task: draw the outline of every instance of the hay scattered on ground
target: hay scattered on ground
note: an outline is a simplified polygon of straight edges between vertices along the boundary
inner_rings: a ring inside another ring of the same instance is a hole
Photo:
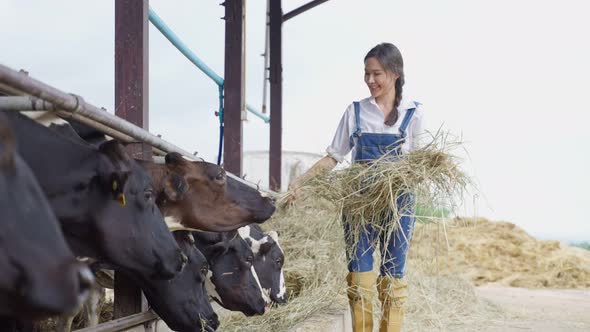
[[[406,318],[404,324],[404,331],[477,331],[486,330],[489,325],[505,320],[508,315],[499,307],[477,297],[473,286],[467,281],[459,277],[452,276],[430,275],[421,271],[430,269],[431,267],[414,263],[410,266],[408,275],[409,287],[409,297],[405,308],[406,312]]]
[[[280,211],[268,222],[263,225],[264,228],[278,230],[281,236],[281,244],[286,253],[285,271],[289,296],[289,304],[275,307],[261,317],[246,317],[240,313],[233,313],[228,316],[222,316],[220,329],[224,331],[271,331],[275,332],[289,331],[309,318],[330,319],[335,314],[341,315],[348,307],[345,293],[346,287],[345,277],[347,272],[342,227],[337,212],[332,204],[319,200],[306,198],[287,211]],[[457,277],[431,275],[422,271],[434,271],[430,263],[420,260],[410,261],[408,269],[410,295],[407,307],[407,323],[404,331],[473,331],[489,322],[503,319],[503,314],[500,309],[476,298],[472,286],[467,282]],[[375,297],[376,321],[380,304]]]
[[[506,222],[492,222],[482,218],[473,219],[456,219],[445,223],[448,246],[444,236],[443,224],[420,225],[416,229],[410,253],[411,259],[424,260],[431,256],[438,273],[442,275],[460,275],[478,286],[488,283],[497,283],[508,286],[531,288],[590,288],[590,252],[562,244],[557,241],[539,241],[514,224]]]
[[[289,299],[289,304],[274,307],[263,316],[251,317],[246,317],[240,313],[235,313],[229,316],[221,317],[221,330],[226,331],[286,331],[295,325],[317,314],[325,314],[342,311],[346,304],[344,295],[345,289],[345,279],[346,271],[343,233],[335,211],[327,202],[309,201],[300,201],[297,206],[285,211],[280,211],[275,214],[272,219],[263,225],[264,229],[278,231],[280,235],[280,242],[286,256],[284,270]]]

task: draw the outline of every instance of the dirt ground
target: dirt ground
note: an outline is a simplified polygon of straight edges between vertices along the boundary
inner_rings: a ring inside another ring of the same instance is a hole
[[[501,306],[509,313],[510,318],[489,327],[488,332],[505,331],[575,332],[590,331],[590,290],[570,289],[531,289],[508,287],[490,284],[476,288],[476,293],[479,297]]]

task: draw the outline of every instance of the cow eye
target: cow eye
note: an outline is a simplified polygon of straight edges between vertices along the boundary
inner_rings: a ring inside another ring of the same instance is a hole
[[[208,268],[209,267],[205,265],[205,267],[204,265],[201,269],[201,274],[206,276],[207,275],[209,270]]]
[[[280,258],[276,260],[277,265],[281,266],[283,264],[282,259],[280,259]]]
[[[144,191],[144,196],[146,200],[150,200],[153,196],[153,191],[151,189]]]
[[[246,262],[250,265],[252,265],[253,261],[253,256],[249,256],[247,257],[246,258]]]
[[[225,180],[225,174],[222,172],[221,172],[216,175],[215,180],[220,182]]]

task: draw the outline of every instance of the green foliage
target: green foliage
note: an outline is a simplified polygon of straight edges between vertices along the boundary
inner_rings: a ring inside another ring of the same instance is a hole
[[[417,204],[415,213],[417,217],[416,220],[417,222],[425,224],[432,222],[433,218],[448,218],[450,214],[450,209],[443,207],[437,207],[430,205]]]
[[[590,242],[584,241],[585,242],[576,243],[572,243],[572,246],[579,247],[590,251]]]

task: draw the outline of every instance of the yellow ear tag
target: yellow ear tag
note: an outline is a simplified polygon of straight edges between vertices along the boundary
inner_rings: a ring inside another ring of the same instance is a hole
[[[113,192],[116,192],[118,188],[118,184],[117,180],[113,180],[112,187]]]
[[[126,204],[126,199],[124,194],[122,193],[118,195],[117,200],[121,206],[125,206]]]

